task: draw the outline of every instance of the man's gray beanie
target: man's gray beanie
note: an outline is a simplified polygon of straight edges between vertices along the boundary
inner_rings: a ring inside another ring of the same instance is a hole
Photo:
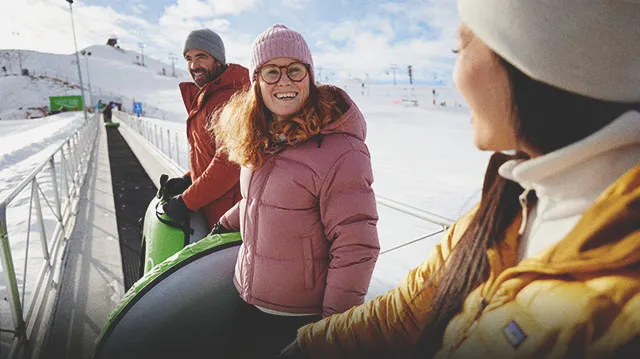
[[[224,65],[226,65],[225,48],[222,40],[220,36],[214,32],[208,29],[199,29],[191,32],[186,38],[183,51],[183,57],[189,49],[195,49],[207,52]]]

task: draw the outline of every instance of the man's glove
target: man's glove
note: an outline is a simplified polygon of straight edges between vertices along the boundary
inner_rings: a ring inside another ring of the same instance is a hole
[[[223,226],[219,220],[213,227],[209,234],[209,236],[217,234],[221,234],[228,233],[232,232],[232,231]]]
[[[180,195],[193,183],[189,175],[186,175],[182,177],[177,177],[169,179],[163,186],[162,197],[167,199],[175,196]]]
[[[192,211],[187,207],[183,200],[181,196],[177,197],[171,198],[165,203],[163,205],[163,209],[166,215],[167,215],[173,219],[179,221],[183,221],[187,219],[190,215]]]
[[[277,358],[280,359],[301,359],[304,357],[302,349],[298,343],[297,340],[295,340],[292,342],[286,347],[282,350]]]

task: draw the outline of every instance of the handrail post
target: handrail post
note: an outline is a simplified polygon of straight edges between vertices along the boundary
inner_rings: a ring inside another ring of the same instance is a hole
[[[72,183],[72,188],[75,189],[75,185],[76,179],[75,169],[77,168],[78,159],[76,153],[76,149],[77,147],[75,143],[75,133],[69,140],[69,147],[70,151],[69,153],[72,160],[72,165],[70,169],[72,171],[70,172]],[[73,190],[72,193],[73,195]]]
[[[44,257],[46,260],[49,267],[51,268],[51,262],[47,243],[46,236],[44,220],[40,201],[39,197],[38,184],[34,177],[32,184],[32,199],[35,205],[36,214],[38,221],[40,232],[40,237],[43,250]]]
[[[178,133],[175,133],[176,152],[176,162],[180,167],[180,157],[179,146]]]
[[[167,152],[166,152],[169,157],[171,158],[171,144],[170,131],[171,130],[167,129]]]
[[[6,204],[2,203],[0,206],[0,256],[3,270],[8,287],[8,300],[12,314],[12,318],[16,337],[26,340],[26,325],[23,316],[22,306],[20,300],[14,265],[8,240],[8,233],[6,215]]]
[[[68,161],[66,156],[65,158],[64,149],[64,144],[61,149],[61,162],[60,160],[61,166],[61,180],[64,185],[64,193],[66,197],[66,198],[70,198],[70,188],[69,184],[68,175],[69,159]],[[68,144],[67,147],[68,149]]]
[[[73,137],[74,149],[73,153],[75,158],[75,163],[73,171],[74,187],[74,196],[78,195],[77,191],[79,186],[78,185],[80,181],[80,174],[79,169],[80,171],[81,165],[80,148],[79,131],[75,133]]]
[[[153,135],[152,141],[151,141],[154,146],[156,146],[157,141],[157,127],[154,123],[153,125],[152,123]]]
[[[58,183],[56,175],[55,165],[54,161],[54,157],[52,156],[49,161],[51,174],[52,178],[52,184],[54,195],[54,203],[58,218],[61,225],[64,230],[64,228],[62,217],[61,202],[58,187]]]

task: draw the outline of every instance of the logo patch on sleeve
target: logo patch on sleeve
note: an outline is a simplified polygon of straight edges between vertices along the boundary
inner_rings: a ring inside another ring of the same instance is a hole
[[[503,332],[510,343],[514,349],[519,347],[524,341],[527,337],[525,333],[513,319],[504,328]]]

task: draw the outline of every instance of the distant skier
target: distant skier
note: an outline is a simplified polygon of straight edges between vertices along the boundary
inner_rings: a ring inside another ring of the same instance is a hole
[[[228,162],[227,155],[217,151],[219,144],[209,131],[210,125],[217,117],[211,118],[217,109],[224,105],[234,93],[248,85],[250,81],[247,68],[239,65],[226,63],[224,43],[218,34],[208,29],[199,29],[191,32],[185,40],[183,55],[190,73],[195,82],[180,82],[180,88],[188,116],[186,121],[190,168],[184,176],[170,179],[167,183],[165,192],[169,197],[178,196],[168,201],[163,207],[166,214],[177,220],[186,219],[192,211],[202,209],[210,229],[226,211],[241,199],[239,184],[239,165]]]
[[[112,115],[112,104],[111,102],[104,108],[103,113],[103,118],[104,122],[113,122],[111,121]]]

